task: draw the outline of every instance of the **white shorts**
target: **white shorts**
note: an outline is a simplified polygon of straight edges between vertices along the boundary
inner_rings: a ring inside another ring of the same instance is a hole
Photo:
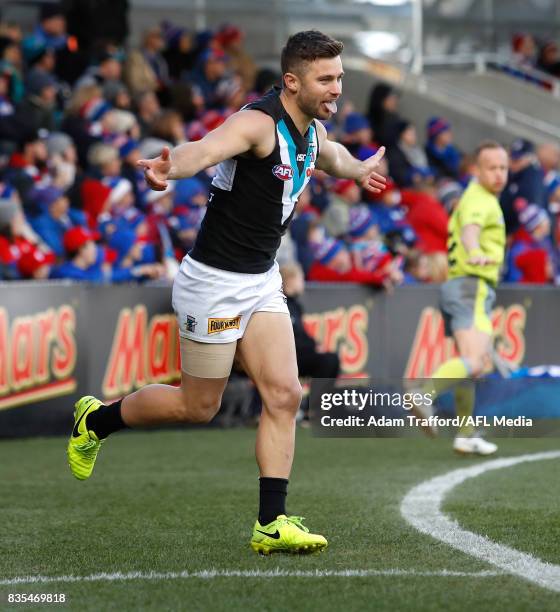
[[[172,305],[177,317],[180,336],[199,342],[210,343],[225,343],[235,341],[242,337],[252,314],[256,312],[272,312],[289,314],[285,297],[282,290],[282,281],[277,262],[267,272],[259,274],[246,274],[226,271],[203,264],[186,255],[174,280],[172,296]]]

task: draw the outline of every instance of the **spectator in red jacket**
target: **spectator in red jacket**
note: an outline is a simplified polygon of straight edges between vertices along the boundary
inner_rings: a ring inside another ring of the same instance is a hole
[[[18,278],[24,275],[19,267],[20,260],[25,254],[39,249],[45,254],[49,253],[49,258],[55,258],[48,247],[32,229],[26,219],[17,196],[15,192],[11,186],[0,183],[0,279],[6,280]]]
[[[447,237],[448,215],[443,205],[435,198],[427,192],[405,189],[401,191],[402,205],[407,209],[406,220],[412,227],[417,237],[416,247],[427,253],[438,252],[445,252],[447,248]]]

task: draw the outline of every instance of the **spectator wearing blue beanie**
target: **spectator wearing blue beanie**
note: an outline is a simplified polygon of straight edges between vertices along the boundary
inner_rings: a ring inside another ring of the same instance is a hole
[[[42,214],[31,220],[32,227],[57,256],[61,257],[65,254],[63,243],[64,234],[69,229],[77,225],[86,225],[86,218],[83,212],[69,207],[69,200],[61,189],[51,185],[43,188],[34,188],[29,195],[30,199],[42,210]]]
[[[141,158],[140,149],[140,143],[135,139],[124,136],[119,136],[113,144],[117,146],[122,165],[121,170],[121,175],[131,183],[133,188],[136,205],[141,209],[145,208],[148,199],[146,199],[150,189],[145,180],[144,173],[142,169],[137,166],[137,161]]]
[[[560,282],[560,256],[552,241],[550,217],[544,209],[535,204],[529,203],[524,198],[518,198],[515,203],[515,208],[518,215],[520,228],[511,236],[511,242],[506,252],[504,282],[530,282],[537,283]]]
[[[325,235],[323,240],[312,244],[313,253],[316,261],[325,266],[332,266],[335,270],[342,271],[347,271],[351,266],[351,262],[345,245],[343,241]]]
[[[109,247],[116,252],[116,260],[114,263],[114,269],[129,269],[137,265],[157,263],[156,254],[154,245],[138,239],[136,232],[132,228],[120,227],[110,235],[107,242]]]
[[[290,226],[290,235],[296,246],[296,250],[297,258],[303,269],[306,276],[314,260],[314,255],[310,240],[310,237],[319,226],[319,218],[316,212],[312,209],[308,209],[295,217]]]
[[[198,179],[194,177],[177,180],[175,184],[174,203],[175,205],[198,206],[207,206],[208,191],[203,183]]]
[[[457,180],[460,175],[460,167],[462,155],[453,143],[453,134],[450,123],[442,117],[432,117],[427,123],[426,129],[427,137],[425,150],[431,167],[435,172],[438,177],[447,177]]]
[[[192,247],[205,215],[208,196],[208,191],[205,185],[195,177],[178,180],[175,185],[174,204],[174,216],[170,220],[170,228],[173,240],[177,248],[177,254],[179,259],[183,258],[184,253]]]
[[[346,117],[344,123],[344,135],[342,140],[345,145],[353,156],[363,161],[375,153],[379,147],[372,139],[372,131],[368,119],[362,114],[355,112],[351,112]]]
[[[197,235],[200,228],[201,219],[197,209],[181,208],[176,211],[179,214],[175,214],[168,219],[168,224],[173,242],[177,247],[177,253],[181,260],[185,253],[191,249],[194,244]]]
[[[369,123],[366,117],[360,113],[356,112],[350,112],[346,117],[344,123],[344,132],[347,134],[353,134],[361,130],[371,130]],[[370,136],[372,131],[369,131]]]

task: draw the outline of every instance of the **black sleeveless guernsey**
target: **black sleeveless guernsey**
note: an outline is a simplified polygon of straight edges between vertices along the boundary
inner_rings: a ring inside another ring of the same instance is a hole
[[[261,111],[272,117],[275,123],[275,146],[270,155],[261,159],[250,153],[236,156],[219,164],[210,190],[207,211],[190,255],[193,259],[216,268],[239,273],[263,273],[272,267],[282,236],[290,223],[298,197],[309,181],[319,152],[319,145],[315,120],[309,127],[305,135],[301,135],[283,106],[279,97],[280,89],[275,88],[260,99],[243,107]]]

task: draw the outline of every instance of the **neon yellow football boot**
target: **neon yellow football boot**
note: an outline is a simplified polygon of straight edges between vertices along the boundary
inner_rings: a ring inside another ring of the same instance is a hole
[[[255,552],[266,555],[276,552],[280,552],[300,554],[308,554],[325,549],[328,545],[327,540],[321,535],[309,533],[309,529],[302,524],[303,517],[279,515],[276,520],[262,527],[257,519],[250,544]]]
[[[86,425],[86,419],[87,415],[93,412],[103,405],[101,401],[92,396],[84,396],[77,401],[75,405],[74,420],[74,427],[67,448],[68,463],[73,474],[78,480],[86,480],[92,473],[96,458],[103,441],[99,439],[93,431],[88,431]]]

